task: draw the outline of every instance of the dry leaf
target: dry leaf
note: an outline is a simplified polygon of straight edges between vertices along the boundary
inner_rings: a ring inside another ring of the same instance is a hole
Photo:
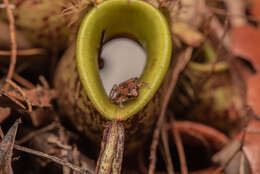
[[[20,119],[18,119],[9,130],[5,137],[4,138],[0,145],[0,173],[3,174],[13,174],[13,171],[11,165],[13,149],[13,147],[16,135],[18,127],[18,124],[21,122]]]
[[[231,48],[234,54],[238,55],[239,56],[247,58],[247,59],[253,63],[253,64],[257,71],[258,70],[260,69],[260,59],[258,58],[260,54],[259,44],[260,42],[260,28],[256,28],[252,26],[246,25],[245,26],[237,27],[236,27],[232,29],[231,42]]]
[[[260,78],[259,74],[260,66],[260,49],[258,48],[260,44],[260,27],[256,28],[252,26],[248,25],[243,25],[245,26],[236,27],[232,29],[231,36],[231,49],[234,54],[240,56],[244,57],[250,61],[253,65],[257,71],[257,74],[247,79],[246,80],[248,90],[247,93],[247,102],[252,108],[256,114],[260,116],[260,93],[258,92],[260,88]],[[251,10],[254,15],[260,19],[260,1],[256,0],[251,0],[252,4],[252,8]]]
[[[33,105],[31,106],[46,107],[51,107],[51,100],[57,96],[56,93],[56,91],[51,89],[46,88],[39,85],[36,88],[24,91],[26,95],[27,100]]]
[[[223,166],[227,165],[224,170],[225,172],[223,173],[228,174],[251,174],[249,163],[244,153],[240,150],[241,146],[241,142],[239,140],[235,139],[227,145],[219,152],[216,153],[212,158],[212,160],[213,162],[221,164]],[[232,159],[231,160],[231,161],[228,160]]]
[[[245,155],[249,162],[249,164],[253,174],[259,174],[260,172],[260,133],[260,121],[251,121],[249,125],[248,126],[243,147],[243,151]]]

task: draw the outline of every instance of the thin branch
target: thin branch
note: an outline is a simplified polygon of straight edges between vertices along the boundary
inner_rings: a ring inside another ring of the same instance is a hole
[[[172,161],[170,150],[169,148],[168,133],[164,126],[162,129],[162,142],[165,155],[165,158],[167,170],[169,174],[175,174],[174,169],[174,167]]]
[[[72,170],[82,173],[87,173],[87,172],[92,174],[95,172],[89,168],[82,168],[73,164],[69,163],[69,162],[62,159],[57,158],[57,157],[46,154],[42,152],[38,151],[25,147],[17,145],[14,145],[14,148],[17,150],[21,151],[38,156],[44,158],[48,159],[54,162],[63,166],[65,166],[72,169]]]
[[[6,12],[8,17],[9,23],[10,36],[11,44],[11,58],[8,72],[7,77],[8,80],[11,80],[14,72],[15,70],[16,61],[17,51],[16,37],[15,26],[15,22],[13,14],[9,4],[9,0],[4,0],[4,1],[6,8]],[[6,83],[5,88],[8,88],[8,84],[7,85]]]
[[[30,132],[30,133],[19,140],[15,140],[17,141],[15,143],[18,145],[20,145],[26,142],[36,136],[42,133],[49,131],[53,129],[58,125],[56,124],[58,123],[55,122],[51,123],[51,124],[47,126],[42,128],[35,131]]]
[[[181,137],[179,132],[175,125],[175,121],[173,117],[171,117],[172,131],[173,136],[175,141],[178,153],[180,161],[181,169],[181,174],[188,174],[188,169],[186,161],[185,153]]]
[[[7,79],[6,80],[7,84],[9,84],[13,87],[20,92],[24,99],[28,107],[28,112],[31,112],[32,110],[32,106],[30,102],[29,103],[29,99],[28,101],[25,93],[22,89],[23,88],[21,88],[11,80]]]
[[[178,57],[176,66],[172,71],[172,73],[169,86],[164,99],[162,103],[161,111],[159,117],[158,121],[157,121],[155,130],[154,130],[152,143],[150,149],[150,158],[149,156],[150,161],[148,174],[154,174],[156,161],[156,151],[161,130],[165,117],[166,110],[168,105],[168,103],[171,97],[171,95],[176,84],[178,77],[180,73],[184,68],[188,62],[190,60],[193,49],[192,47],[189,47]]]
[[[233,14],[232,15],[224,9],[216,8],[212,7],[208,7],[212,12],[218,15],[229,17],[229,18],[233,17],[240,18],[238,17],[242,18],[246,18],[245,17],[250,20],[255,22],[259,22],[260,20],[260,19],[259,19],[256,17],[252,15],[245,15],[247,14],[242,15],[236,14],[237,15]]]
[[[4,134],[0,125],[0,138],[3,139],[4,138]]]
[[[225,34],[225,38],[224,36],[223,41],[222,40],[223,33],[227,32],[228,31],[224,31],[223,27],[217,18],[212,12],[210,9],[205,6],[203,10],[202,8],[204,15],[207,17],[205,18],[210,18],[210,25],[211,31],[212,29],[215,33],[215,34],[219,41],[222,41],[224,46],[228,51],[230,46],[229,44],[230,40],[230,39],[228,34]]]
[[[18,74],[14,72],[13,77],[13,79],[19,83],[20,84],[29,89],[35,88],[35,86],[29,81],[24,78]],[[5,68],[0,66],[0,71],[4,72],[2,73],[6,73],[9,71]]]
[[[227,35],[227,30],[228,24],[229,22],[227,17],[226,17],[224,22],[223,31],[222,35],[219,40],[220,43],[218,45],[216,49],[216,57],[219,57],[220,55],[221,47],[222,47],[221,43],[225,44],[224,43],[224,40]],[[218,62],[214,61],[217,62],[215,64]]]
[[[35,85],[18,74],[16,73],[14,73],[13,77],[15,81],[27,88],[30,89],[36,88],[35,87]]]
[[[17,50],[17,55],[20,56],[27,56],[38,55],[47,54],[47,51],[45,49],[39,48],[33,48],[31,49]],[[0,56],[8,56],[12,55],[12,51],[10,51],[0,50]]]

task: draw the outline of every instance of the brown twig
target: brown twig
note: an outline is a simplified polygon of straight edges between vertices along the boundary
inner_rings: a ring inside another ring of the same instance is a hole
[[[95,172],[89,168],[83,168],[70,163],[69,162],[58,158],[54,156],[49,155],[42,152],[38,151],[32,149],[17,145],[14,145],[14,148],[17,150],[32,154],[40,157],[48,159],[54,162],[63,166],[65,166],[72,169],[72,170],[82,173],[89,173],[93,174]]]
[[[250,20],[255,22],[259,22],[260,20],[260,19],[252,15],[248,15],[244,14],[246,15],[235,14],[231,14],[231,13],[226,11],[225,9],[222,9],[211,7],[208,8],[214,13],[218,15],[230,17],[229,18],[235,17],[237,18],[241,17],[239,18],[245,18],[245,17]]]
[[[28,111],[31,112],[32,111],[32,107],[31,103],[27,100],[25,92],[16,84],[12,81],[8,79],[6,79],[7,84],[9,84],[13,87],[20,92],[24,99],[28,107]]]
[[[217,59],[220,55],[221,47],[222,49],[222,43],[224,46],[224,40],[227,33],[227,29],[228,25],[229,21],[228,23],[228,19],[226,16],[224,23],[223,29],[223,33],[219,40],[219,43],[216,49],[216,58],[213,63],[212,66],[211,72],[210,73],[208,77],[207,79],[206,77],[207,80],[214,74],[218,60]]]
[[[11,42],[11,58],[8,72],[7,77],[8,80],[11,80],[13,76],[13,74],[15,70],[16,61],[17,51],[16,37],[15,28],[15,22],[13,14],[11,9],[9,5],[9,0],[4,0],[4,2],[6,6],[6,12],[8,17],[9,23],[10,36]],[[5,87],[7,90],[8,86],[8,83],[6,83]]]
[[[221,49],[222,45],[221,43],[224,43],[224,40],[227,35],[227,30],[228,24],[229,22],[227,17],[226,17],[224,22],[223,29],[223,33],[219,40],[219,43],[216,49],[216,56],[217,58],[220,54]]]
[[[14,73],[13,77],[15,81],[16,81],[20,84],[29,89],[31,89],[35,88],[34,84],[33,84],[29,81],[24,78],[18,74],[16,73]]]
[[[186,161],[185,153],[181,137],[179,132],[175,125],[175,121],[173,117],[171,117],[172,131],[173,137],[175,141],[178,153],[178,154],[180,161],[181,170],[181,174],[188,174],[188,169]]]
[[[252,15],[250,15],[246,14],[246,5],[242,3],[244,3],[244,1],[239,0],[234,2],[230,0],[222,0],[226,3],[232,3],[227,5],[228,6],[237,6],[231,8],[236,8],[228,11],[225,9],[218,8],[214,7],[207,6],[210,10],[211,11],[216,14],[229,17],[232,18],[242,18],[239,22],[237,21],[234,23],[241,25],[242,25],[247,21],[245,21],[246,19],[244,18],[247,18],[253,21],[258,22],[259,20],[258,18]],[[195,6],[193,5],[185,5],[187,4],[181,6],[186,7]]]
[[[47,81],[44,76],[40,75],[39,78],[40,81],[44,88],[49,89],[50,87]]]
[[[173,68],[169,86],[164,99],[162,103],[161,111],[159,117],[158,121],[157,121],[155,130],[154,130],[152,143],[150,149],[150,158],[149,156],[150,162],[149,167],[148,174],[154,174],[156,161],[156,151],[161,130],[165,117],[165,115],[169,100],[170,100],[172,92],[176,84],[179,74],[184,68],[188,62],[190,60],[193,49],[192,47],[188,47],[177,59],[177,62],[175,67]]]
[[[17,50],[17,55],[20,56],[27,56],[38,55],[47,54],[47,51],[45,49],[39,48],[33,48],[31,49]],[[12,55],[12,51],[10,51],[0,50],[0,56],[10,56]]]
[[[13,77],[13,79],[19,83],[20,84],[29,89],[35,88],[35,86],[29,81],[24,78],[18,74],[14,72]],[[3,73],[7,73],[8,70],[3,67],[0,67],[0,71],[5,72]]]
[[[4,138],[4,134],[0,125],[0,138],[3,139]]]
[[[174,170],[174,166],[173,165],[170,151],[169,147],[168,134],[165,128],[165,126],[164,126],[161,131],[162,131],[162,142],[165,155],[165,158],[167,170],[169,174],[175,174]]]
[[[53,129],[58,125],[56,124],[58,123],[55,122],[51,123],[51,124],[47,126],[42,128],[35,131],[30,132],[30,133],[19,140],[18,139],[15,143],[18,145],[20,145],[26,142],[36,136],[42,133],[49,131]]]
[[[205,6],[205,9],[204,7],[203,12],[207,18],[211,18],[211,20],[210,24],[211,30],[213,30],[214,31],[217,38],[221,41],[223,34],[224,33],[228,31],[224,31],[223,27],[216,16],[212,13],[210,9]],[[229,49],[229,45],[230,39],[228,34],[226,35],[225,33],[226,37],[225,36],[223,40],[223,44],[228,51]]]

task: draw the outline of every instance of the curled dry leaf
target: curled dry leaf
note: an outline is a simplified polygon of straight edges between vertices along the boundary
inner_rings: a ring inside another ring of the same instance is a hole
[[[260,173],[260,148],[259,150],[260,142],[260,121],[256,121],[254,120],[249,123],[249,124],[246,130],[245,135],[246,136],[243,136],[244,132],[240,134],[237,138],[231,142],[219,152],[214,155],[212,159],[214,162],[219,163],[223,166],[224,166],[225,173],[230,174],[238,174],[236,173],[243,174],[256,174]]]
[[[248,159],[250,168],[251,168],[252,174],[256,174],[260,173],[260,134],[260,121],[251,121],[248,126],[245,137],[243,147],[243,151],[247,159]]]
[[[251,174],[251,172],[249,164],[247,159],[245,155],[242,151],[238,151],[240,152],[237,152],[229,164],[225,169],[225,174]]]
[[[221,164],[221,165],[223,168],[225,174],[238,174],[236,173],[243,174],[251,174],[251,170],[249,164],[249,163],[243,151],[241,151],[241,141],[235,139],[228,144],[220,151],[213,156],[212,160],[213,162]]]
[[[256,28],[252,26],[248,25],[243,25],[245,26],[241,26],[232,28],[231,37],[231,49],[234,54],[240,56],[244,57],[250,61],[253,65],[257,71],[257,74],[253,76],[246,80],[247,85],[248,89],[247,94],[247,102],[252,108],[257,115],[260,115],[260,93],[258,92],[260,88],[260,78],[259,74],[260,66],[260,58],[259,60],[260,53],[260,49],[258,48],[260,44],[260,28],[258,27]],[[252,8],[251,10],[254,15],[259,19],[260,19],[260,1],[256,0],[251,0],[252,4]]]
[[[18,127],[18,124],[21,122],[20,119],[18,119],[9,130],[5,137],[4,138],[0,145],[0,173],[3,174],[13,174],[13,171],[11,165],[13,149],[15,139]]]

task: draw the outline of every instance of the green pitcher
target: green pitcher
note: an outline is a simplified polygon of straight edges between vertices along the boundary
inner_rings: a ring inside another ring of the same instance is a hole
[[[117,120],[121,122],[126,131],[126,138],[125,140],[127,151],[132,151],[141,145],[152,131],[155,122],[160,111],[160,104],[163,97],[165,85],[163,81],[169,66],[172,54],[172,43],[170,31],[166,20],[159,10],[147,3],[142,1],[134,0],[129,1],[125,0],[110,0],[102,3],[92,9],[83,19],[78,32],[76,44],[71,46],[66,52],[62,58],[55,73],[54,85],[59,92],[58,104],[60,109],[72,122],[75,127],[80,131],[85,133],[89,138],[95,142],[100,142],[102,133],[107,121],[112,120]],[[139,78],[140,81],[147,83],[147,86],[140,87],[139,96],[135,99],[124,104],[124,108],[121,108],[117,105],[111,103],[104,89],[99,75],[98,60],[98,55],[102,33],[105,29],[106,33],[104,39],[106,41],[119,37],[125,36],[129,36],[136,39],[145,50],[147,55],[146,64],[142,74]]]

